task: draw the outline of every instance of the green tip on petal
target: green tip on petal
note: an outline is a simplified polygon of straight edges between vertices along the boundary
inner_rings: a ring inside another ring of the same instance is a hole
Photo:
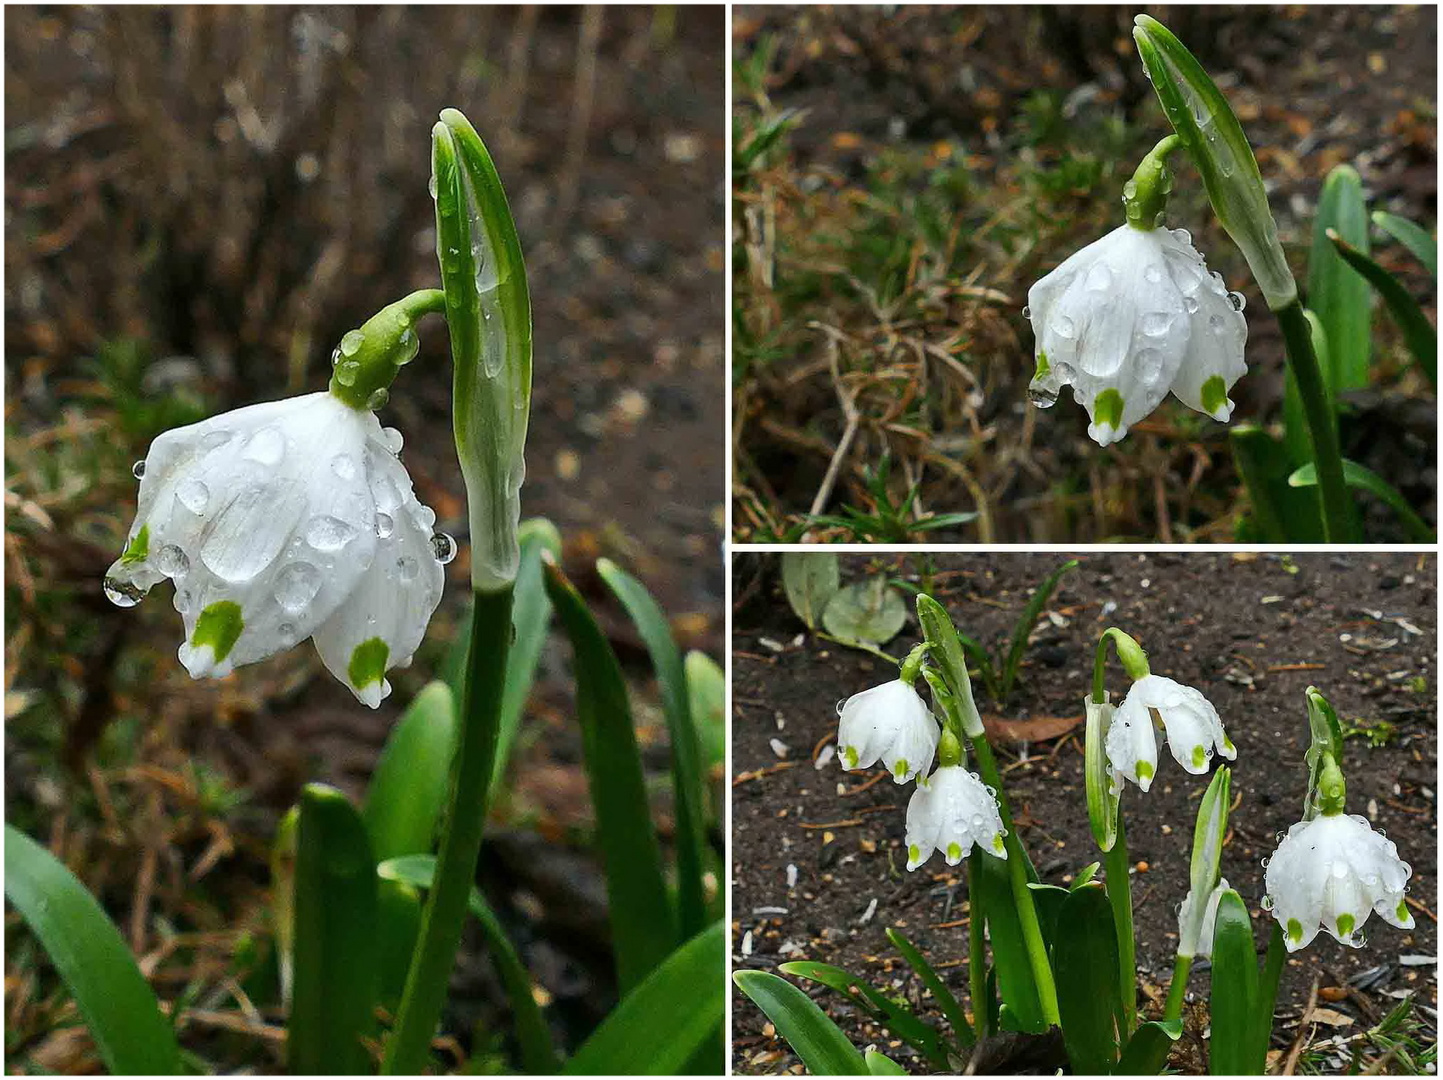
[[[917,844],[909,845],[908,852],[909,862],[916,863],[920,861],[920,850]]]
[[[194,648],[209,645],[212,649],[215,662],[218,663],[226,658],[243,631],[244,625],[241,606],[233,601],[218,601],[206,607],[198,617],[195,630],[190,643]]]
[[[847,769],[855,769],[859,760],[857,749],[851,745],[843,748],[843,756]]]
[[[953,861],[960,860],[962,854],[962,850],[960,846],[956,841],[948,844],[947,853],[948,859]]]
[[[1005,842],[1000,834],[993,836],[992,845],[993,851],[999,854],[1003,853],[1005,849]]]
[[[348,667],[348,676],[352,686],[359,690],[373,683],[380,683],[384,678],[389,651],[389,647],[380,637],[374,637],[363,642],[354,649]]]
[[[1206,754],[1203,745],[1198,745],[1194,747],[1191,757],[1193,766],[1197,768],[1201,768],[1205,767],[1206,761]]]
[[[1213,375],[1204,382],[1201,388],[1201,398],[1204,410],[1214,416],[1227,407],[1227,388],[1222,375]]]
[[[1303,931],[1300,923],[1296,918],[1288,919],[1286,930],[1287,936],[1289,940],[1296,943],[1301,941]]]
[[[1408,920],[1410,917],[1407,907],[1406,900],[1400,900],[1395,910],[1395,916],[1400,922]]]
[[[1119,427],[1124,405],[1124,401],[1119,391],[1114,388],[1109,388],[1098,395],[1094,405],[1095,414],[1094,418],[1096,423],[1115,429]]]
[[[892,771],[895,776],[905,776],[908,772],[908,761],[904,758],[898,758],[895,763]]]
[[[1337,930],[1340,937],[1347,937],[1351,936],[1352,930],[1356,924],[1354,916],[1350,913],[1343,913],[1337,917]]]
[[[1149,762],[1142,760],[1138,760],[1135,765],[1135,774],[1139,780],[1149,780],[1153,777],[1155,772],[1154,768]]]
[[[1050,374],[1050,363],[1044,350],[1039,350],[1037,357],[1034,375],[1034,379],[1041,379]]]
[[[149,541],[149,529],[148,523],[143,525],[134,538],[130,541],[121,557],[122,564],[127,566],[142,562],[148,557]]]

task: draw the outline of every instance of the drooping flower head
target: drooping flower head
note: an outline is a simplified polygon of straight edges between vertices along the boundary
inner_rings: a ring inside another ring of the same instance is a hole
[[[1129,222],[1069,257],[1029,289],[1027,313],[1036,336],[1036,371],[1028,391],[1033,402],[1043,408],[1053,404],[1064,386],[1072,386],[1074,399],[1089,411],[1089,435],[1103,447],[1123,438],[1129,428],[1155,410],[1170,391],[1186,405],[1226,423],[1234,406],[1227,393],[1246,370],[1243,355],[1247,332],[1240,294],[1229,293],[1219,275],[1210,272],[1185,229],[1139,228]]]
[[[1208,959],[1211,955],[1218,907],[1223,892],[1231,888],[1226,878],[1221,878],[1204,900],[1204,907],[1199,920],[1195,906],[1198,902],[1193,891],[1189,891],[1178,911],[1179,937],[1178,954]],[[1190,937],[1196,932],[1196,940]]]
[[[396,429],[382,427],[366,401],[383,402],[372,393],[346,394],[358,381],[346,372],[356,341],[349,334],[337,353],[332,390],[243,408],[159,435],[135,470],[140,483],[138,510],[124,552],[105,575],[105,594],[119,606],[132,606],[163,578],[175,582],[174,604],[185,624],[179,658],[194,678],[226,676],[235,666],[258,661],[311,638],[326,667],[372,708],[391,691],[385,672],[408,664],[442,595],[444,565],[455,554],[454,540],[434,530],[435,513],[419,502],[399,455],[403,440]],[[402,364],[416,353],[414,333],[394,319]]]
[[[1149,674],[1135,681],[1124,700],[1117,708],[1106,736],[1106,750],[1114,785],[1119,785],[1124,777],[1147,791],[1156,772],[1157,753],[1154,723],[1164,726],[1168,746],[1175,760],[1188,772],[1200,775],[1207,772],[1214,752],[1230,760],[1236,759],[1236,749],[1226,734],[1217,711],[1201,692],[1163,676]]]
[[[1391,925],[1408,930],[1416,924],[1404,898],[1412,867],[1399,858],[1396,845],[1375,830],[1363,816],[1326,812],[1310,821],[1294,823],[1266,865],[1264,906],[1278,920],[1289,952],[1303,949],[1323,929],[1342,944],[1359,947],[1365,942],[1360,930],[1374,911]]]
[[[853,770],[868,768],[880,760],[899,785],[926,773],[931,767],[939,739],[939,727],[931,711],[909,681],[900,677],[847,698],[841,707],[838,735],[838,751],[844,767]]]
[[[908,805],[906,817],[907,869],[913,871],[926,862],[934,851],[941,851],[948,866],[958,865],[975,844],[985,853],[1001,859],[1007,858],[1004,840],[1005,833],[995,793],[981,782],[979,777],[960,765],[942,765],[931,776],[919,780]]]

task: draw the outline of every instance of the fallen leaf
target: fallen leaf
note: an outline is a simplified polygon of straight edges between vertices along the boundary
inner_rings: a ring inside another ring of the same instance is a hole
[[[1057,738],[1083,723],[1084,717],[1079,715],[1072,717],[1042,717],[1024,720],[1008,720],[992,717],[984,718],[984,726],[992,734],[1018,742],[1037,742]]]

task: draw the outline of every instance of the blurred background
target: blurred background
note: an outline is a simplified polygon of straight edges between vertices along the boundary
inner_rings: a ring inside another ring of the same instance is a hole
[[[868,474],[890,455],[889,502],[900,505],[914,487],[913,518],[975,511],[974,522],[927,531],[928,539],[1007,542],[1135,539],[1180,542],[1232,539],[1245,499],[1227,447],[1227,428],[1171,402],[1105,453],[1086,437],[1086,414],[1069,396],[1045,414],[1027,404],[1034,339],[1021,314],[1028,287],[1067,256],[1121,223],[1121,189],[1143,154],[1169,131],[1130,38],[1133,16],[1146,9],[1182,38],[1227,96],[1255,150],[1286,252],[1300,282],[1305,278],[1317,194],[1330,168],[1347,162],[1359,171],[1370,210],[1390,210],[1433,230],[1436,223],[1437,8],[1365,6],[736,6],[733,19],[734,71],[734,532],[739,540],[795,539],[812,515],[878,514]],[[1435,503],[1436,396],[1406,354],[1391,316],[1375,309],[1371,387],[1347,396],[1343,453],[1389,478],[1431,522]],[[1239,252],[1216,223],[1194,168],[1179,160],[1169,222],[1188,228],[1210,265],[1247,298],[1249,374],[1234,388],[1235,418],[1273,422],[1282,410],[1282,341]],[[1431,314],[1437,311],[1434,280],[1399,244],[1378,239],[1373,254]],[[918,541],[919,530],[829,525],[814,527],[808,539]],[[1368,504],[1369,538],[1404,539],[1390,514]]]
[[[377,714],[322,672],[309,644],[217,683],[192,683],[174,658],[181,629],[165,588],[128,612],[106,603],[99,584],[136,510],[131,465],[162,430],[244,404],[323,388],[334,343],[384,304],[437,281],[428,133],[442,107],[460,107],[487,141],[509,194],[528,264],[535,325],[535,387],[523,515],[551,517],[565,536],[567,569],[597,604],[641,696],[637,722],[661,772],[668,757],[642,643],[590,574],[597,555],[610,555],[645,581],[671,616],[682,645],[720,655],[722,569],[724,16],[721,7],[520,7],[11,8],[6,14],[6,700],[6,818],[62,855],[105,904],[166,1000],[186,991],[204,1004],[263,925],[265,864],[276,821],[307,779],[359,790],[398,711],[438,668],[458,622],[469,573],[463,491],[450,434],[450,354],[441,320],[422,325],[422,353],[396,384],[381,420],[402,430],[418,494],[463,546],[425,646]],[[590,826],[564,652],[554,641],[546,653],[511,780],[488,837],[485,881],[562,1023],[587,1032],[610,1005],[601,880],[582,843]],[[92,1061],[36,951],[6,924],[7,1065],[84,1072]],[[474,952],[462,963],[447,1029],[477,1032],[466,1053],[482,1054],[504,1026],[493,972]],[[272,1065],[264,1025],[242,1038],[207,1029],[204,1050],[218,1069]]]

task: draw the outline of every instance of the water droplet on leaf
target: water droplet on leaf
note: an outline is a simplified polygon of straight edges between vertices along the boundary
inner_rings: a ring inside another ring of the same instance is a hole
[[[348,332],[342,337],[339,348],[344,357],[354,357],[365,343],[365,335],[361,330],[355,329]]]
[[[389,393],[387,389],[383,388],[378,388],[369,395],[366,402],[367,408],[373,411],[378,410],[386,405],[389,400]]]

